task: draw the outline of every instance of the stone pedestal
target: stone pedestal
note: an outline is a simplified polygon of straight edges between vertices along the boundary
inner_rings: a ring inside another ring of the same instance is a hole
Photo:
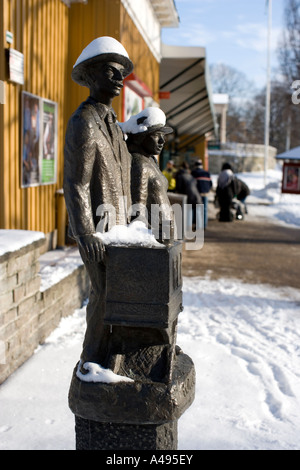
[[[100,383],[90,383],[79,380],[76,375],[77,366],[74,371],[69,394],[69,405],[76,418],[76,443],[77,449],[120,450],[177,450],[177,421],[194,400],[195,378],[194,365],[190,358],[180,351],[175,360],[172,379],[168,385],[160,382],[146,381],[123,382],[110,384]]]
[[[181,243],[176,243],[169,247],[155,248],[138,248],[108,247],[106,270],[107,289],[105,323],[111,325],[111,336],[108,366],[115,374],[131,378],[132,382],[101,383],[81,381],[76,374],[78,364],[74,370],[69,393],[69,405],[76,418],[76,448],[90,450],[177,450],[177,422],[181,415],[193,403],[195,386],[195,372],[192,360],[176,346],[176,336],[177,318],[182,309],[181,248]]]
[[[177,421],[173,421],[169,423],[165,423],[160,425],[135,425],[116,423],[103,423],[87,420],[75,416],[76,444],[76,450],[112,450],[116,451],[129,450],[177,450]]]

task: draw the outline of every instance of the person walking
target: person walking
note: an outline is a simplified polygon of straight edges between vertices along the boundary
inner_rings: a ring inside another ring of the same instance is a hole
[[[167,178],[168,182],[168,191],[170,192],[174,192],[176,188],[176,171],[175,169],[173,160],[169,160],[167,163],[166,168],[162,171],[163,175]]]
[[[240,179],[236,177],[235,179],[236,185],[236,196],[237,200],[241,202],[244,208],[244,213],[247,214],[248,212],[247,206],[246,203],[246,199],[249,195],[250,194],[250,190],[246,183]]]
[[[219,218],[220,222],[233,222],[233,215],[231,211],[232,206],[232,202],[236,194],[236,183],[233,171],[231,165],[228,163],[224,163],[220,172],[217,185],[216,194],[220,209]]]
[[[201,198],[204,209],[204,228],[206,228],[208,223],[208,194],[212,187],[212,182],[211,177],[209,172],[203,169],[203,165],[201,160],[198,160],[195,164],[195,168],[191,171],[192,176],[196,179],[197,183],[197,188]]]
[[[196,181],[190,172],[188,163],[184,161],[181,166],[176,175],[176,192],[187,195],[187,204],[190,204],[192,207],[192,223],[195,224],[196,222],[196,208],[197,204],[201,204],[201,198],[199,193],[197,187]]]

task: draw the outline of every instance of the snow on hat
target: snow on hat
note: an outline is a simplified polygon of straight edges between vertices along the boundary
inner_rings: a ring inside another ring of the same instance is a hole
[[[71,74],[73,80],[80,85],[86,86],[85,73],[91,63],[97,62],[112,61],[122,64],[125,68],[127,75],[131,73],[133,69],[133,65],[126,50],[120,42],[113,38],[108,36],[103,36],[92,41],[81,53],[73,67],[72,76]]]
[[[119,124],[124,134],[133,134],[150,133],[159,130],[165,133],[165,134],[169,134],[173,132],[172,128],[166,126],[166,117],[164,113],[160,108],[156,107],[149,107],[146,108],[136,115],[132,116],[125,122]]]

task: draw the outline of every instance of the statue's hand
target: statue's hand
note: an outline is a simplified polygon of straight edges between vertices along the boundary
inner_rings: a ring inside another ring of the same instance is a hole
[[[104,256],[105,248],[103,243],[97,236],[90,234],[92,235],[85,235],[77,237],[77,241],[85,257],[85,261],[90,262],[100,262],[104,263]]]

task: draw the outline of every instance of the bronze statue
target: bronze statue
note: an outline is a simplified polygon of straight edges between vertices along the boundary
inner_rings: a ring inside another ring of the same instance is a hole
[[[153,247],[116,246],[108,244],[105,249],[97,233],[99,226],[107,232],[106,213],[98,208],[112,207],[116,225],[128,225],[134,215],[131,204],[147,208],[147,223],[152,229],[155,224],[152,219],[153,205],[162,209],[158,216],[161,229],[164,221],[172,223],[172,213],[167,193],[167,181],[160,171],[155,158],[162,150],[166,134],[173,131],[165,125],[165,116],[159,109],[145,110],[139,115],[132,118],[134,133],[127,122],[117,126],[111,107],[113,98],[119,95],[124,77],[132,71],[132,64],[122,45],[112,38],[96,39],[82,52],[73,69],[72,77],[77,83],[90,89],[90,96],[72,115],[66,132],[64,190],[71,232],[77,243],[91,281],[91,287],[87,309],[87,325],[81,357],[73,372],[69,393],[69,406],[75,416],[76,446],[77,450],[94,450],[177,449],[177,420],[194,399],[195,372],[192,361],[176,346],[177,320],[182,308],[181,242],[166,243]],[[109,375],[108,382],[103,376],[103,369]],[[127,145],[122,130],[128,136]]]
[[[119,123],[120,126],[127,138],[126,142],[128,149],[132,156],[131,181],[131,185],[132,205],[137,215],[145,221],[155,234],[159,241],[169,242],[173,239],[174,223],[171,207],[167,193],[168,187],[168,181],[160,170],[156,156],[159,156],[163,149],[165,142],[165,135],[172,133],[174,130],[166,125],[166,116],[160,108],[154,107],[148,107],[124,123]]]
[[[120,128],[116,123],[116,115],[111,107],[113,99],[119,95],[123,85],[123,79],[133,71],[133,65],[124,47],[112,37],[100,37],[91,42],[83,51],[73,67],[72,78],[78,84],[89,88],[90,96],[79,107],[70,118],[66,132],[64,178],[64,192],[71,234],[76,240],[91,281],[91,288],[87,310],[87,326],[81,358],[81,362],[95,362],[105,366],[109,336],[109,326],[103,324],[105,305],[106,277],[104,247],[100,239],[95,235],[97,226],[105,214],[96,215],[98,208],[106,204],[115,207],[116,224],[126,224],[128,220],[127,211],[131,204],[130,179],[131,157],[129,153]]]

